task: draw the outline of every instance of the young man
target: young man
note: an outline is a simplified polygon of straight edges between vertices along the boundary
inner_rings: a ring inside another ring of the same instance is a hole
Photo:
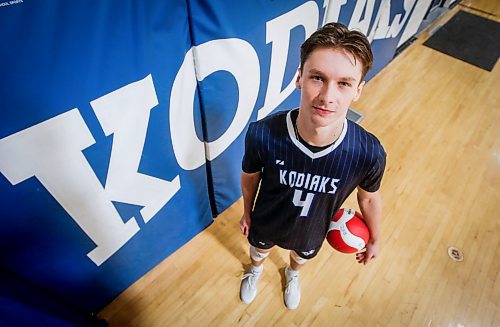
[[[365,83],[363,79],[371,67],[373,60],[370,44],[364,35],[356,31],[350,31],[341,23],[329,23],[314,33],[301,45],[301,61],[296,86],[301,92],[300,108],[274,114],[250,125],[246,135],[241,181],[244,204],[244,211],[239,225],[250,244],[251,269],[242,278],[240,297],[244,303],[251,303],[257,294],[257,284],[263,270],[263,263],[274,245],[290,250],[290,266],[285,269],[286,285],[284,296],[285,305],[290,309],[296,309],[300,301],[299,271],[306,262],[316,256],[326,236],[331,218],[338,210],[347,197],[357,188],[357,198],[359,206],[369,228],[371,237],[364,251],[356,255],[358,262],[366,264],[378,256],[379,250],[381,199],[378,191],[385,167],[386,153],[377,138],[346,118],[347,111],[351,103],[359,98]]]

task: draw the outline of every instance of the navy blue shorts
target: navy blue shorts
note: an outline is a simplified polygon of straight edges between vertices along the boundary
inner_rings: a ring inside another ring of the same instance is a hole
[[[254,234],[250,232],[248,238],[249,243],[253,246],[258,249],[266,250],[270,249],[276,245],[272,242],[265,240],[258,239]],[[295,251],[301,258],[309,260],[310,259],[314,258],[318,253],[321,248],[321,246],[317,247],[317,248],[305,251],[293,249],[288,249]]]

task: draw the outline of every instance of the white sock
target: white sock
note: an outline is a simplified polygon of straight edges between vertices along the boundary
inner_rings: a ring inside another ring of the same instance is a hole
[[[299,275],[299,271],[293,270],[291,266],[288,266],[285,271],[287,276],[291,277],[296,276],[298,276]]]
[[[262,272],[264,267],[264,266],[262,263],[261,265],[257,267],[252,265],[251,266],[250,270],[255,273],[259,273],[258,274]]]

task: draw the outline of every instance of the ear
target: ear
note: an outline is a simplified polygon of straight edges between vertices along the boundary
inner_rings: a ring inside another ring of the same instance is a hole
[[[296,82],[295,81],[296,87],[297,89],[301,89],[302,85],[301,87],[301,68],[298,68],[298,73],[297,77]]]
[[[365,85],[365,81],[362,81],[358,86],[356,90],[356,93],[353,99],[353,102],[357,101],[360,97],[364,86]]]

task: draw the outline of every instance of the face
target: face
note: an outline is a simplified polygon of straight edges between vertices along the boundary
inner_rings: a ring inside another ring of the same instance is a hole
[[[300,117],[308,123],[312,123],[314,127],[323,127],[332,125],[346,117],[347,111],[352,102],[358,100],[365,82],[361,82],[362,70],[361,62],[358,60],[355,61],[353,56],[340,49],[328,48],[316,48],[309,56],[301,70],[300,69],[296,83],[297,88],[301,90],[300,111]]]

